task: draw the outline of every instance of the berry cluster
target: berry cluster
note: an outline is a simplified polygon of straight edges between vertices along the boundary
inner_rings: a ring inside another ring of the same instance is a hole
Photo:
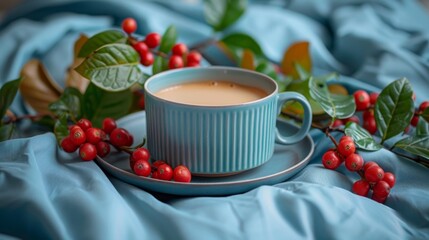
[[[365,163],[363,157],[356,153],[356,147],[351,137],[347,136],[343,136],[338,143],[336,149],[329,149],[322,157],[322,163],[325,168],[333,170],[339,167],[344,161],[346,169],[353,172],[357,172],[362,178],[353,184],[352,191],[357,194],[363,196],[368,196],[371,189],[372,191],[371,198],[377,202],[384,203],[390,193],[390,189],[395,185],[395,177],[392,173],[384,171],[377,163],[370,161]]]
[[[154,61],[154,54],[159,53],[153,50],[160,45],[161,39],[161,35],[157,33],[153,32],[148,34],[142,41],[138,41],[131,37],[131,34],[135,32],[137,28],[137,22],[132,18],[125,18],[122,23],[122,28],[129,36],[134,49],[139,53],[140,57],[140,63],[145,66],[151,66]],[[168,64],[169,69],[174,69],[186,67],[199,67],[202,56],[196,51],[188,51],[188,47],[183,43],[177,43],[172,47],[171,54],[166,56],[158,54],[169,59]]]
[[[182,165],[179,165],[173,169],[170,165],[165,162],[161,160],[157,160],[151,164],[149,161],[150,157],[149,151],[145,148],[137,148],[131,153],[130,158],[130,166],[136,175],[147,177],[151,177],[155,179],[165,180],[168,181],[173,180],[177,182],[191,182],[191,174],[188,168]]]
[[[163,161],[158,160],[151,164],[149,163],[150,157],[150,153],[146,148],[138,147],[132,151],[128,148],[134,143],[133,137],[126,129],[117,127],[116,121],[111,118],[105,118],[102,123],[102,129],[94,127],[89,119],[81,118],[76,124],[69,127],[69,135],[62,140],[60,145],[65,152],[72,153],[79,149],[79,155],[82,160],[87,161],[95,159],[97,155],[103,157],[109,154],[111,145],[130,154],[130,165],[135,174],[146,177],[151,176],[153,178],[170,181],[172,179],[177,182],[191,182],[191,174],[188,168],[182,165],[176,166],[173,171],[172,167]]]
[[[411,125],[415,127],[418,125],[420,115],[425,111],[425,109],[429,107],[429,101],[425,101],[420,104],[418,109],[416,109],[413,117],[411,121]]]

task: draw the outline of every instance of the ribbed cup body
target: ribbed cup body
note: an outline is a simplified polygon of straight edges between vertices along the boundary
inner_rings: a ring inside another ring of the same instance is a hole
[[[148,147],[153,158],[164,160],[174,166],[182,164],[188,167],[193,174],[221,174],[237,172],[257,167],[267,161],[273,154],[277,102],[275,96],[254,104],[234,107],[208,108],[193,106],[186,106],[158,100],[148,95],[146,102],[147,135]]]

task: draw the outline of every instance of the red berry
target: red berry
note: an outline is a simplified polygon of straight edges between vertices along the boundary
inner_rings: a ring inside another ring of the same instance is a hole
[[[365,171],[369,168],[373,166],[379,166],[376,162],[370,161],[368,162],[366,162],[363,167],[364,172]]]
[[[108,143],[101,141],[96,144],[96,147],[97,153],[100,157],[104,157],[107,156],[110,152],[110,145]]]
[[[149,48],[153,48],[157,47],[160,43],[161,39],[161,36],[157,33],[151,32],[153,33],[150,33],[146,36],[144,41]]]
[[[362,157],[358,154],[355,154],[353,153],[346,158],[345,163],[346,168],[350,171],[357,171],[361,169],[362,169],[363,165],[364,165],[364,161]]]
[[[143,41],[141,41],[137,42],[137,43],[133,45],[133,48],[140,54],[144,52],[147,52],[149,48],[148,47]]]
[[[145,148],[141,147],[142,148],[138,148],[133,151],[130,157],[131,157],[132,160],[136,161],[140,160],[149,161],[150,157],[150,155],[149,151]]]
[[[371,134],[375,134],[377,130],[377,127],[375,117],[371,116],[373,117],[369,117],[365,119],[364,118],[363,127]]]
[[[386,201],[387,197],[380,197],[376,195],[373,194],[371,198],[375,201],[380,203],[384,203]]]
[[[86,137],[86,141],[93,144],[96,144],[102,140],[102,130],[97,128],[92,128],[92,127],[85,131]]]
[[[102,123],[102,128],[105,133],[110,134],[116,127],[117,129],[117,126],[116,121],[112,118],[105,118]]]
[[[128,134],[128,136],[127,134],[128,138],[125,146],[131,146],[133,144],[134,140],[133,136],[127,131],[125,130]]]
[[[347,157],[355,152],[356,148],[354,142],[352,141],[340,141],[340,143],[338,145],[338,151],[343,157]]]
[[[341,137],[339,142],[346,141],[352,141],[353,143],[353,138],[349,136],[345,135]]]
[[[125,129],[121,128],[115,128],[110,134],[110,141],[112,145],[117,146],[131,146],[132,142],[130,145],[130,134]]]
[[[367,169],[366,169],[364,173],[365,177],[365,179],[369,182],[374,183],[372,182],[377,182],[383,179],[384,177],[384,172],[382,168],[378,166],[372,166]]]
[[[136,31],[137,27],[137,22],[132,18],[125,18],[122,23],[122,27],[123,31],[129,34],[130,34]]]
[[[172,55],[169,60],[169,69],[173,69],[182,68],[184,64],[183,61],[182,57],[176,55]]]
[[[425,101],[421,103],[419,107],[419,112],[423,112],[425,109],[429,107],[429,101]]]
[[[166,164],[166,162],[161,160],[157,160],[151,164],[156,168],[158,168],[160,165],[165,164]]]
[[[151,167],[148,161],[141,160],[137,160],[134,165],[133,170],[136,175],[147,177],[151,174]]]
[[[182,57],[184,54],[188,52],[188,49],[186,45],[182,43],[178,43],[174,45],[172,49],[172,54],[175,55]]]
[[[202,57],[201,57],[200,53],[199,53],[196,51],[191,51],[187,56],[187,66],[191,66],[190,64],[192,63],[193,64],[197,63],[198,65],[200,62]]]
[[[369,110],[365,110],[363,113],[363,119],[365,122],[365,120],[370,118],[374,118],[374,110],[372,109],[367,109]]]
[[[201,65],[199,63],[195,62],[189,62],[185,65],[188,67],[198,67]]]
[[[80,119],[77,123],[77,124],[83,131],[85,131],[90,128],[92,127],[92,123],[87,119],[84,118]]]
[[[71,140],[76,146],[80,146],[82,144],[86,142],[86,135],[84,131],[79,126],[75,126],[70,130],[70,134]]]
[[[414,113],[414,117],[413,115],[411,122],[411,125],[415,127],[418,125],[419,120],[419,116],[415,114]]]
[[[97,153],[97,149],[96,148],[93,144],[89,143],[84,143],[79,149],[79,154],[82,160],[88,161],[92,160],[96,157]]]
[[[387,182],[380,180],[382,181],[378,181],[373,187],[373,195],[377,195],[379,197],[387,197],[389,195],[390,191],[390,186]]]
[[[356,122],[354,123],[359,124],[360,122],[359,118],[356,116],[352,116],[352,117],[345,119],[343,119],[343,123],[346,124],[349,122]]]
[[[366,180],[362,179],[355,182],[352,187],[352,191],[356,194],[362,196],[367,196],[369,191],[370,187],[369,183]]]
[[[338,119],[334,119],[336,120],[332,123],[332,127],[335,128],[337,128],[343,125],[343,124],[342,120]]]
[[[375,92],[373,92],[369,94],[370,99],[370,103],[371,105],[375,105],[376,102],[379,95],[379,93]]]
[[[156,171],[152,173],[151,177],[155,179],[159,179],[159,173]]]
[[[191,180],[191,174],[189,170],[186,166],[180,165],[176,167],[175,168],[173,172],[173,180],[177,182],[190,182]]]
[[[173,175],[173,170],[170,165],[166,164],[161,164],[158,168],[156,172],[158,172],[158,179],[169,181],[172,179]]]
[[[323,164],[325,168],[330,169],[332,170],[337,168],[341,163],[340,157],[338,155],[335,151],[329,150],[322,156],[322,164]]]
[[[143,110],[145,109],[145,98],[143,94],[142,96],[140,96],[138,103],[138,107]]]
[[[358,111],[362,111],[367,109],[370,105],[370,98],[367,92],[363,90],[359,90],[354,93],[354,97],[356,106],[356,110]]]
[[[395,184],[396,180],[396,179],[393,173],[389,172],[385,172],[384,176],[382,180],[388,183],[391,189],[392,188],[393,188]]]
[[[70,136],[68,136],[64,138],[61,142],[61,146],[64,151],[68,153],[70,153],[75,152],[78,148],[79,147],[72,142],[74,141],[72,141]]]
[[[145,52],[141,52],[140,55],[140,63],[145,66],[150,66],[152,65],[154,61],[154,57],[152,53],[153,52],[147,51]]]

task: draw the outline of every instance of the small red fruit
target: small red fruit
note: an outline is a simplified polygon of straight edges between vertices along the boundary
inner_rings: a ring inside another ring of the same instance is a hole
[[[370,98],[367,92],[363,90],[359,90],[354,93],[354,97],[356,106],[356,110],[358,111],[362,111],[367,109],[370,105]]]
[[[362,179],[355,182],[352,187],[352,191],[356,194],[362,196],[367,196],[369,191],[370,187],[369,183],[366,180]]]
[[[166,162],[161,160],[157,160],[151,164],[156,168],[158,168],[160,165],[165,164],[166,164]]]
[[[384,176],[382,180],[388,183],[391,189],[392,188],[393,188],[395,184],[396,180],[396,178],[394,174],[390,172],[385,172]]]
[[[125,18],[122,23],[122,28],[125,33],[130,34],[136,31],[137,27],[137,22],[132,18]]]
[[[182,68],[184,64],[183,61],[182,57],[176,55],[172,55],[169,60],[169,69],[173,69]]]
[[[169,181],[172,179],[173,175],[173,170],[170,165],[166,164],[163,164],[159,166],[156,172],[158,172],[158,179]]]
[[[354,142],[352,141],[340,141],[340,143],[338,145],[338,151],[343,157],[347,157],[355,152],[356,148]]]
[[[340,138],[339,142],[346,141],[352,141],[353,143],[353,138],[349,136],[345,135]]]
[[[346,168],[351,171],[357,171],[361,169],[362,169],[363,165],[364,165],[364,161],[362,157],[358,154],[355,154],[353,153],[346,158],[345,163]]]
[[[85,133],[86,135],[86,141],[93,144],[96,144],[102,140],[102,134],[102,130],[97,128],[92,128],[87,129]]]
[[[387,197],[389,195],[390,191],[390,186],[387,182],[380,180],[382,181],[378,181],[373,187],[373,195],[375,195],[382,198],[383,197]]]
[[[364,121],[369,118],[374,118],[374,110],[372,109],[368,109],[364,111],[363,114],[363,119]]]
[[[173,172],[173,180],[177,182],[190,182],[191,180],[191,174],[189,170],[186,166],[180,165],[176,167],[175,168]]]
[[[346,124],[349,122],[356,122],[354,123],[359,124],[360,122],[359,118],[356,116],[352,116],[352,117],[345,119],[343,119],[343,123]]]
[[[425,109],[429,107],[429,101],[425,101],[421,103],[419,107],[419,112],[423,112]]]
[[[159,174],[156,170],[154,173],[153,171],[151,177],[155,179],[159,179]]]
[[[375,134],[377,132],[377,128],[376,121],[374,116],[370,117],[366,117],[368,118],[364,119],[363,126],[370,134]]]
[[[133,170],[136,175],[147,177],[151,174],[151,167],[148,161],[141,160],[137,160],[134,165]]]
[[[330,169],[332,170],[337,168],[341,163],[340,157],[338,155],[335,151],[329,150],[322,156],[322,164],[323,164],[325,168]]]
[[[182,43],[178,43],[174,45],[172,49],[172,54],[175,55],[182,57],[184,54],[188,52],[188,49],[186,45]]]
[[[343,124],[342,120],[338,119],[335,119],[335,120],[332,125],[333,128],[337,128],[343,125]]]
[[[101,141],[96,144],[96,147],[97,153],[100,157],[104,157],[107,156],[110,152],[110,145],[108,143]]]
[[[141,147],[142,148],[138,148],[133,151],[130,157],[133,161],[143,160],[145,161],[149,161],[150,157],[150,155],[149,151],[145,148]]]
[[[141,52],[140,55],[140,63],[145,66],[151,66],[153,64],[154,60],[154,56],[151,51],[147,51],[145,52]]]
[[[369,94],[370,99],[370,103],[371,105],[375,105],[376,102],[379,95],[379,93],[375,92],[373,92]]]
[[[117,146],[131,146],[132,143],[132,141],[130,145],[130,134],[125,129],[121,128],[115,128],[110,134],[110,141],[112,145]]]
[[[419,120],[419,116],[415,114],[414,113],[414,117],[413,115],[411,122],[411,125],[415,127],[418,125]]]
[[[117,129],[117,126],[116,121],[112,118],[105,118],[102,123],[102,127],[103,131],[107,134],[110,134],[116,127]]]
[[[88,161],[92,160],[96,157],[97,153],[97,149],[96,148],[93,144],[89,143],[84,143],[79,149],[79,154],[82,160]]]
[[[187,66],[192,66],[189,64],[193,63],[191,64],[199,64],[201,60],[202,59],[201,54],[196,51],[191,51],[187,56]]]
[[[384,177],[384,172],[382,168],[378,166],[372,166],[367,169],[366,169],[364,173],[365,177],[366,180],[371,183],[377,182],[383,179]]]
[[[157,33],[154,32],[150,33],[146,36],[144,41],[148,47],[152,49],[152,48],[156,48],[160,43],[161,39],[161,36]]]
[[[92,127],[92,125],[91,121],[90,121],[87,119],[84,118],[80,119],[77,123],[77,125],[84,131],[85,131],[90,128]]]
[[[377,195],[373,194],[371,198],[375,201],[384,204],[387,198],[388,197],[380,197]]]
[[[376,162],[370,161],[369,161],[365,163],[363,167],[364,172],[365,171],[369,168],[373,166],[379,166]]]
[[[143,94],[142,96],[140,96],[138,103],[138,107],[143,110],[145,109],[145,98]]]
[[[65,152],[70,153],[75,152],[78,148],[79,147],[75,145],[72,141],[70,136],[68,136],[64,138],[61,142],[61,146],[62,148]]]
[[[137,43],[133,45],[133,48],[140,54],[144,52],[147,52],[149,48],[148,47],[143,41],[141,41],[137,42]]]
[[[199,63],[195,62],[188,62],[186,65],[186,67],[198,67],[201,65]]]
[[[70,130],[70,134],[71,140],[76,146],[80,146],[82,144],[86,142],[86,135],[84,131],[79,126],[75,126]]]

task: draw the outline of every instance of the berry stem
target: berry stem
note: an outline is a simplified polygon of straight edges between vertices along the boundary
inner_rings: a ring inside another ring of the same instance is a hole
[[[338,149],[338,144],[337,142],[330,133],[330,128],[326,128],[325,133],[325,135],[329,137],[330,139],[334,144],[337,149]]]

